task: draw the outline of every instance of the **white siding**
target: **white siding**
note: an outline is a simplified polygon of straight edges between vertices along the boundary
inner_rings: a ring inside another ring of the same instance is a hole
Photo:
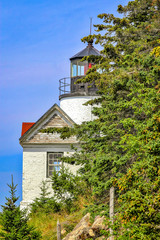
[[[66,97],[61,99],[60,102],[60,107],[75,123],[80,124],[85,121],[89,121],[93,120],[93,116],[94,117],[91,111],[92,111],[92,106],[88,105],[86,106],[82,104],[86,103],[88,101],[93,99],[97,97],[95,96],[73,96],[71,97]]]
[[[70,149],[70,145],[59,145],[47,146],[45,148],[43,144],[43,146],[24,148],[23,155],[23,183],[22,190],[23,188],[22,196],[21,209],[26,207],[37,197],[39,197],[40,191],[40,186],[43,180],[47,180],[48,181],[49,191],[53,192],[51,185],[50,179],[46,177],[47,175],[47,152],[63,152],[65,156],[74,152]],[[73,166],[68,164],[64,164],[65,166],[70,168],[70,170],[74,173],[76,173],[78,166]]]

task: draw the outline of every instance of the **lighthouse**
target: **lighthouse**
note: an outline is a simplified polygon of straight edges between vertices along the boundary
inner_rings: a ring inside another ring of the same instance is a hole
[[[79,149],[79,144],[75,136],[73,136],[67,139],[62,139],[59,133],[47,133],[41,130],[49,128],[54,128],[73,127],[75,123],[80,124],[85,121],[89,121],[93,119],[92,112],[92,107],[89,105],[83,105],[88,101],[97,97],[97,89],[94,83],[90,84],[86,83],[77,83],[78,80],[85,76],[88,69],[91,68],[94,63],[86,60],[82,61],[83,57],[92,55],[99,56],[100,52],[93,47],[93,41],[90,41],[84,49],[70,58],[70,77],[63,78],[59,80],[59,93],[60,107],[56,103],[35,122],[22,122],[22,133],[19,140],[21,145],[23,148],[23,170],[22,193],[21,209],[29,207],[35,198],[39,197],[41,192],[40,188],[43,181],[46,181],[50,192],[54,194],[52,187],[52,183],[51,178],[54,171],[59,171],[62,165],[68,168],[73,173],[77,173],[78,166],[65,163],[62,163],[61,157],[73,154],[75,149],[70,146],[72,145]]]
[[[77,79],[78,80],[85,76],[88,69],[91,68],[94,63],[92,62],[86,61],[88,60],[82,61],[82,59],[86,56],[90,56],[92,55],[97,56],[101,55],[99,51],[93,47],[93,42],[92,40],[88,42],[88,46],[70,58],[70,77],[66,78],[63,78],[59,80],[59,93],[60,107],[64,112],[68,114],[75,123],[80,124],[85,121],[89,121],[93,119],[92,108],[91,104],[86,106],[84,105],[87,101],[92,100],[97,96],[96,91],[97,93],[97,89],[95,85],[95,84],[90,85],[87,83],[77,83]]]

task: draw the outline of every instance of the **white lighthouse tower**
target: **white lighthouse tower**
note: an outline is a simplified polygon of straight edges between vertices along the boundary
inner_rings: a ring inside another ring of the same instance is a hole
[[[59,98],[60,102],[60,107],[75,123],[80,124],[85,121],[89,121],[93,119],[92,110],[92,106],[88,105],[86,106],[82,104],[84,104],[88,101],[94,99],[97,95],[96,93],[97,89],[95,85],[94,84],[90,85],[90,87],[88,83],[76,83],[77,80],[83,77],[86,73],[88,69],[92,67],[93,63],[86,61],[81,61],[84,56],[91,56],[89,55],[99,56],[100,52],[92,46],[93,42],[92,40],[88,42],[88,46],[70,58],[71,64],[71,76],[68,78],[64,78],[59,80],[60,87],[59,85],[60,94]]]
[[[21,203],[21,208],[27,208],[34,200],[34,199],[40,196],[40,188],[42,181],[46,181],[49,187],[49,191],[53,192],[51,181],[53,171],[59,171],[62,165],[62,156],[67,156],[74,153],[74,149],[70,146],[80,147],[77,139],[73,136],[67,139],[62,139],[59,133],[47,133],[41,130],[52,128],[73,127],[75,123],[80,124],[83,122],[92,120],[92,110],[90,105],[88,106],[82,105],[86,102],[97,97],[96,93],[97,89],[93,83],[90,87],[88,83],[76,83],[78,79],[82,78],[86,73],[87,70],[92,67],[93,63],[86,61],[81,61],[84,56],[96,55],[100,55],[99,51],[92,46],[92,41],[90,41],[87,47],[72,57],[70,58],[71,64],[71,76],[68,78],[64,78],[60,80],[60,88],[59,86],[60,94],[59,98],[60,100],[60,107],[56,104],[55,104],[35,122],[22,122],[22,133],[20,139],[20,143],[23,148],[23,195]],[[76,173],[78,166],[65,163],[63,165],[69,168],[72,173]]]

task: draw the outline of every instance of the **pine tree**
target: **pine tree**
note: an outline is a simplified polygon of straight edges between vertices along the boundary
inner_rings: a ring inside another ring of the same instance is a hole
[[[94,108],[93,113],[98,117],[94,121],[84,123],[80,126],[76,125],[74,129],[69,130],[68,132],[64,129],[58,131],[62,133],[63,138],[68,137],[69,134],[75,134],[81,143],[82,152],[74,154],[71,158],[66,158],[66,161],[70,163],[81,164],[80,172],[90,187],[98,202],[108,205],[109,188],[114,185],[116,190],[116,200],[115,205],[117,222],[115,219],[115,239],[160,239],[159,229],[160,215],[160,209],[159,205],[160,195],[159,191],[160,187],[160,110],[160,10],[160,0],[136,0],[128,2],[126,6],[118,5],[118,12],[124,16],[120,17],[116,17],[112,14],[100,14],[98,17],[103,20],[102,24],[95,25],[98,33],[92,36],[85,37],[82,41],[87,41],[92,38],[103,47],[102,51],[103,55],[99,57],[88,57],[84,58],[96,63],[87,73],[86,77],[80,80],[84,82],[95,82],[99,90],[99,98],[90,102],[90,104],[100,103],[100,106]],[[47,129],[51,132],[56,131],[55,129]]]
[[[36,213],[40,213],[45,212],[47,214],[51,212],[53,213],[58,212],[61,210],[62,204],[56,200],[54,196],[51,196],[51,192],[49,192],[49,189],[46,181],[42,181],[40,188],[40,197],[37,197],[33,202],[31,205],[31,214]]]
[[[10,192],[10,197],[6,197],[7,202],[6,202],[4,206],[2,206],[2,212],[0,220],[0,223],[2,227],[2,231],[0,233],[0,237],[1,235],[2,239],[9,240],[30,240],[37,239],[35,240],[41,239],[41,234],[37,231],[36,231],[34,227],[28,225],[27,220],[28,222],[28,218],[26,216],[25,212],[20,211],[20,209],[16,204],[16,203],[19,198],[20,197],[16,197],[16,189],[17,185],[14,185],[13,180],[13,175],[11,184],[8,184],[8,185],[10,189],[9,194]]]

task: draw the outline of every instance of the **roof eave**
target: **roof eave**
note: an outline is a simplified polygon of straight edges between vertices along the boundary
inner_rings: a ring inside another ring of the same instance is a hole
[[[57,109],[60,113],[61,111],[61,114],[65,116],[70,123],[72,125],[76,124],[61,108],[56,104],[54,104],[41,118],[37,120],[33,126],[19,138],[19,142],[22,147],[22,145],[23,143],[30,133],[32,133],[32,131],[36,130],[36,128],[42,123],[40,122],[44,122],[42,121],[47,118],[50,113],[55,109]]]

